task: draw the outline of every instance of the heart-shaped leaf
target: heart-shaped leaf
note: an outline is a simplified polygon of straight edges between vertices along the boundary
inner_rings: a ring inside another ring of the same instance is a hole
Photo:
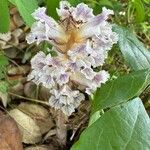
[[[149,150],[150,148],[150,141],[149,143],[150,135],[150,120],[148,116],[140,99],[136,98],[134,100],[119,106],[117,106],[111,109],[105,113],[94,123],[89,127],[82,133],[78,142],[73,146],[71,150]]]
[[[93,112],[110,107],[111,107],[134,98],[135,97],[140,95],[143,90],[147,87],[148,84],[150,84],[150,70],[142,70],[126,75],[125,75],[114,80],[110,81],[97,90],[94,96],[93,103]]]

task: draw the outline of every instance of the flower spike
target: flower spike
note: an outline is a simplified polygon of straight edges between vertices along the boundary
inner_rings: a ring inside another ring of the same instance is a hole
[[[57,22],[46,14],[46,8],[43,7],[39,8],[32,14],[36,21],[33,25],[29,34],[26,39],[29,44],[34,43],[34,42],[38,44],[45,40],[50,43],[57,54],[57,56],[53,57],[49,54],[47,55],[41,51],[34,56],[31,61],[31,66],[32,70],[27,79],[32,81],[37,84],[41,84],[50,90],[51,96],[49,99],[49,104],[56,109],[61,109],[67,116],[71,115],[80,104],[85,98],[84,93],[90,95],[99,87],[106,82],[109,78],[109,74],[106,70],[95,71],[95,68],[103,65],[107,57],[108,51],[112,48],[113,44],[117,43],[118,37],[116,33],[112,31],[112,26],[108,22],[109,15],[113,15],[113,11],[105,8],[102,9],[102,13],[96,16],[93,14],[93,10],[83,3],[78,4],[76,7],[71,6],[68,1],[61,1],[59,6],[56,10],[60,18],[59,22]],[[78,88],[82,86],[82,89]]]

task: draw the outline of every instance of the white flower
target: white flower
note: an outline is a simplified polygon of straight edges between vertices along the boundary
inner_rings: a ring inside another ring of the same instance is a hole
[[[66,115],[70,115],[79,105],[82,100],[84,100],[84,96],[77,87],[71,85],[77,84],[83,86],[86,93],[90,95],[99,87],[107,81],[110,75],[104,70],[96,72],[94,68],[103,65],[107,56],[109,50],[110,50],[114,43],[116,43],[118,39],[117,34],[112,31],[112,27],[107,21],[109,15],[113,14],[113,11],[105,8],[102,9],[102,13],[96,16],[93,14],[93,10],[83,3],[78,4],[76,7],[71,6],[68,1],[60,1],[60,8],[56,9],[61,21],[57,22],[52,18],[46,15],[46,7],[39,8],[32,14],[36,21],[32,26],[31,31],[27,37],[28,44],[35,42],[38,44],[43,41],[48,41],[53,47],[52,49],[57,53],[57,57],[52,57],[50,54],[46,55],[41,51],[32,58],[31,63],[32,70],[28,78],[37,84],[41,84],[46,87],[49,88],[52,95],[49,100],[50,105],[56,109],[61,109]]]
[[[55,108],[59,109],[63,109],[62,110],[65,114],[69,116],[73,111],[74,113],[74,109],[79,106],[80,103],[83,99],[84,101],[84,95],[78,91],[76,91],[78,90],[72,91],[68,85],[64,85],[61,89],[57,90],[55,89],[51,90],[52,95],[49,100],[50,105]]]

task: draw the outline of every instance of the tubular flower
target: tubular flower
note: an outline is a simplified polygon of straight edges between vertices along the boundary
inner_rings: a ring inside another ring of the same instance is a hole
[[[57,54],[57,56],[53,57],[49,54],[47,55],[41,51],[32,58],[31,63],[32,70],[28,77],[29,80],[31,80],[37,84],[41,84],[46,87],[50,89],[51,96],[49,100],[49,104],[53,107],[57,109],[61,109],[66,115],[71,115],[75,108],[78,107],[81,101],[84,100],[84,90],[88,95],[92,94],[95,90],[108,80],[109,76],[108,72],[102,70],[98,72],[94,71],[96,67],[103,65],[106,58],[108,52],[111,48],[113,44],[117,42],[118,38],[116,33],[112,32],[112,27],[107,21],[110,15],[114,12],[103,7],[102,13],[96,16],[93,14],[93,10],[83,3],[78,4],[76,7],[72,7],[67,1],[60,1],[60,8],[57,8],[56,10],[60,18],[60,22],[57,22],[52,18],[46,15],[46,7],[39,8],[32,14],[36,21],[33,25],[29,34],[26,38],[29,44],[35,42],[38,44],[43,41],[48,41],[53,47]],[[80,88],[78,88],[82,86],[82,93]]]

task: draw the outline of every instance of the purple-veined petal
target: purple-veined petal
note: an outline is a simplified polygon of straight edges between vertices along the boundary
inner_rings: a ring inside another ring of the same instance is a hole
[[[69,116],[75,111],[75,107],[72,105],[64,105],[61,109],[65,115]]]
[[[103,71],[98,72],[93,79],[93,83],[94,82],[98,85],[102,84],[100,83],[105,83],[109,78],[110,77],[108,72],[105,71],[105,70],[101,70]]]
[[[69,82],[69,75],[66,73],[64,73],[60,75],[57,79],[58,84],[61,85],[65,84]]]
[[[72,62],[72,61],[68,63],[68,68],[73,72],[79,71],[80,70],[80,66],[79,68],[76,62]]]
[[[57,98],[53,95],[49,98],[49,102],[50,106],[54,107],[56,109],[61,109],[62,105],[59,101],[59,98]]]
[[[96,73],[94,72],[92,68],[84,68],[82,71],[81,69],[81,73],[83,73],[87,79],[92,80],[94,77]]]
[[[45,33],[46,31],[45,25],[43,23],[39,22],[35,22],[35,24],[34,22],[31,28],[31,32],[27,35],[26,39],[29,45],[30,44],[31,44],[35,42],[38,44],[42,41],[47,40],[47,37]]]
[[[37,21],[43,23],[45,26],[45,32],[42,33],[45,34],[46,38],[51,41],[52,40],[63,43],[64,42],[66,42],[67,38],[65,32],[61,26],[52,18],[47,15],[46,12],[46,8],[44,7],[40,7],[42,8],[39,8],[36,10],[35,11],[32,15]]]
[[[106,24],[106,20],[107,20],[109,15],[113,14],[113,11],[105,8],[104,7],[102,13],[92,18],[80,28],[80,34],[81,38],[88,38],[100,33],[99,25],[102,24],[106,25],[104,24]]]
[[[45,61],[46,55],[45,56],[44,52],[41,51],[35,55],[31,60],[31,68],[33,69],[37,69],[41,70],[45,65]]]
[[[41,76],[40,80],[41,82],[45,87],[50,89],[51,88],[55,85],[55,83],[52,77],[50,76],[52,75],[45,75]]]
[[[45,23],[51,27],[56,26],[57,26],[57,22],[52,18],[47,15],[46,14],[46,8],[44,7],[39,7],[39,8],[35,10],[32,14],[33,17],[38,21]]]
[[[74,20],[84,22],[88,21],[90,18],[94,17],[93,13],[93,9],[89,8],[88,5],[84,4],[85,3],[81,3],[79,4],[78,4],[74,10],[73,9],[72,15],[74,19]]]
[[[70,14],[71,16],[71,12],[73,8],[74,7],[71,7],[70,3],[67,1],[60,1],[59,8],[60,9],[56,8],[57,13],[61,18],[62,20],[66,18],[69,18]]]

